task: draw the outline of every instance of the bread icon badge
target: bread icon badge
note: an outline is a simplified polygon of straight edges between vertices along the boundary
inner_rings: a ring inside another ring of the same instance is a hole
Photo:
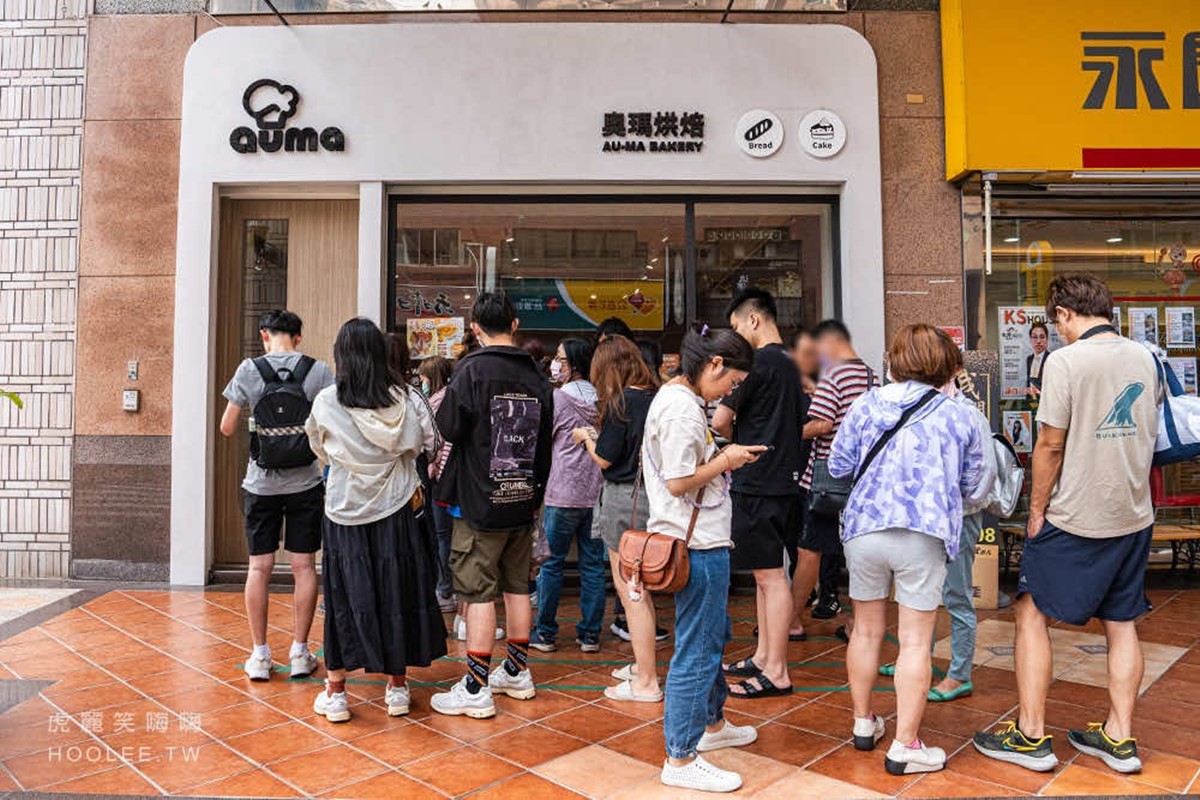
[[[746,154],[755,158],[767,158],[779,150],[783,142],[784,126],[778,117],[770,111],[759,109],[754,109],[743,114],[735,127],[735,144]]]

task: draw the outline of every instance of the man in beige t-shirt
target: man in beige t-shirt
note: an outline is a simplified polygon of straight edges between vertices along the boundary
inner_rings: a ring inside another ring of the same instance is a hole
[[[1032,459],[1032,481],[1026,545],[1022,556],[1016,608],[1016,668],[1020,708],[1018,720],[993,733],[977,733],[973,744],[986,756],[1039,771],[1052,770],[1058,762],[1045,729],[1045,704],[1053,667],[1047,617],[1082,626],[1095,617],[1103,622],[1108,648],[1110,709],[1106,721],[1068,732],[1070,744],[1123,774],[1142,769],[1131,730],[1133,710],[1145,667],[1134,621],[1149,609],[1143,589],[1154,518],[1150,494],[1150,471],[1157,430],[1158,380],[1154,357],[1146,348],[1120,336],[1112,324],[1112,296],[1104,283],[1088,274],[1055,277],[1048,288],[1047,315],[1068,345],[1054,352],[1043,364],[1038,437]]]

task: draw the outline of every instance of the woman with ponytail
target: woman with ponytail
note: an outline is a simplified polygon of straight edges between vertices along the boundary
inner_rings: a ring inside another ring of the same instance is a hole
[[[664,728],[667,757],[660,778],[665,785],[704,791],[731,792],[742,786],[742,776],[707,762],[699,753],[754,742],[758,735],[754,726],[735,727],[724,720],[723,711],[727,689],[720,662],[731,631],[728,610],[732,509],[728,474],[754,461],[767,447],[732,444],[718,451],[702,406],[729,395],[751,370],[754,354],[749,342],[731,330],[713,331],[705,325],[688,333],[681,344],[679,373],[659,390],[648,412],[641,456],[650,508],[648,530],[673,535],[688,542],[690,567],[688,583],[676,596],[675,647],[666,682]]]

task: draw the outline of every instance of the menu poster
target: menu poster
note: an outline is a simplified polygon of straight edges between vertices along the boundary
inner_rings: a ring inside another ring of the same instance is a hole
[[[1167,348],[1189,349],[1195,349],[1196,344],[1195,327],[1195,307],[1168,307],[1166,311],[1167,327]]]
[[[1171,369],[1182,385],[1187,394],[1194,395],[1198,394],[1197,361],[1196,357],[1170,357],[1166,360]]]
[[[1053,322],[1046,319],[1044,308],[1039,306],[1014,307],[1002,306],[998,308],[999,324],[1001,389],[1001,399],[1013,399],[1025,397],[1029,392],[1029,369],[1032,357],[1036,355],[1043,357],[1062,345]]]
[[[407,319],[407,339],[411,359],[418,360],[439,356],[452,359],[456,357],[461,349],[465,328],[464,317],[452,317],[430,318],[423,317]]]
[[[1158,326],[1158,307],[1130,307],[1129,312],[1129,338],[1134,341],[1153,344],[1157,347],[1159,343]]]
[[[1029,453],[1032,449],[1032,413],[1028,411],[1003,411],[1003,426],[1002,431],[1012,444],[1017,453]]]

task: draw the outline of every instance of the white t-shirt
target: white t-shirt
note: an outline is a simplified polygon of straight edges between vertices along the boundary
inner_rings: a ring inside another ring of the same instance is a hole
[[[1153,356],[1141,345],[1122,337],[1083,338],[1054,352],[1044,363],[1037,422],[1068,430],[1061,475],[1052,492],[1045,518],[1058,528],[1085,538],[1113,538],[1140,531],[1153,524],[1155,515],[1150,493],[1150,470],[1157,432],[1157,374]]]
[[[688,387],[670,383],[657,392],[650,406],[645,426],[642,452],[644,481],[649,501],[648,530],[685,538],[692,515],[697,491],[677,498],[669,492],[665,481],[691,476],[716,453],[717,447],[708,426],[700,399]],[[732,509],[727,482],[724,475],[718,475],[706,485],[693,535],[689,545],[690,549],[711,549],[730,546]]]

